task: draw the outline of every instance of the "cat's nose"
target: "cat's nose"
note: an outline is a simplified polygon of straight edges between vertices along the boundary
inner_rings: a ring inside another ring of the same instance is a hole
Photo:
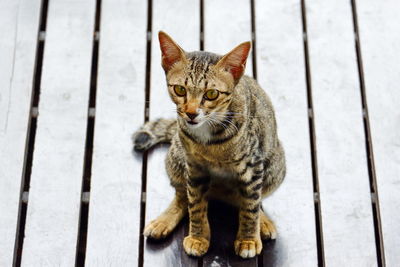
[[[199,115],[196,113],[188,113],[187,111],[186,115],[192,120],[193,120]]]

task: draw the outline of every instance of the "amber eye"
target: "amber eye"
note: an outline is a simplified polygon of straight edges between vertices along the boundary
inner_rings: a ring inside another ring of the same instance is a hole
[[[205,92],[207,93],[204,94],[204,98],[208,100],[215,100],[219,95],[219,91],[215,89],[211,89]]]
[[[182,86],[178,85],[174,85],[174,91],[178,96],[182,96],[181,97],[186,95],[186,89]]]

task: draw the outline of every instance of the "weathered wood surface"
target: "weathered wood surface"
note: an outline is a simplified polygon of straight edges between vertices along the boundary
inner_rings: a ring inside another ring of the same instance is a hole
[[[41,6],[47,1],[0,0],[0,266],[10,266],[22,254],[22,266],[73,266],[76,262],[77,244],[80,237],[79,258],[89,266],[120,265],[136,266],[143,259],[144,266],[316,266],[324,261],[327,266],[378,266],[375,231],[380,225],[373,220],[373,215],[380,219],[383,241],[382,253],[388,266],[395,266],[399,260],[400,237],[398,207],[400,203],[399,111],[400,91],[397,87],[400,77],[399,53],[400,29],[396,12],[400,6],[395,0],[376,3],[372,1],[319,1],[313,0],[229,1],[101,0],[100,43],[97,77],[91,77],[96,0],[50,0],[47,24],[43,66],[35,63]],[[159,30],[167,31],[186,51],[200,50],[202,28],[204,50],[224,54],[238,44],[252,39],[252,21],[256,22],[255,63],[251,55],[247,64],[247,75],[257,74],[258,81],[270,96],[276,110],[279,135],[286,150],[287,176],[281,187],[263,202],[264,209],[275,222],[278,229],[278,240],[264,242],[263,256],[250,260],[241,260],[232,252],[237,224],[236,210],[219,202],[211,202],[209,212],[212,237],[209,253],[202,259],[190,258],[183,252],[182,241],[188,230],[186,218],[171,236],[158,242],[144,241],[142,255],[140,249],[140,220],[150,221],[158,216],[173,198],[174,191],[165,172],[164,160],[168,147],[164,145],[149,152],[147,169],[142,169],[142,154],[132,153],[131,134],[143,123],[145,107],[145,88],[150,89],[149,119],[176,117],[175,108],[167,93],[157,35]],[[85,232],[79,232],[82,184],[84,173],[85,150],[90,84],[90,78],[98,78],[89,209],[87,247],[84,251]],[[36,139],[29,128],[33,81],[36,65],[42,69],[41,88]],[[26,218],[19,208],[27,147],[27,136],[34,140],[33,163],[28,157],[26,165],[32,166]],[[371,169],[368,164],[362,105],[362,84],[365,88],[372,144]],[[315,123],[317,167],[314,173],[319,182],[320,202],[314,202],[313,178],[310,136],[313,130],[311,121]],[[359,82],[353,19],[358,22],[364,84]],[[369,173],[376,174],[379,209],[373,211],[371,201]],[[306,7],[309,57],[304,52],[301,3]],[[142,171],[147,172],[146,194],[141,195]],[[308,117],[307,95],[311,91],[314,108]],[[148,29],[151,33],[151,57],[146,58]],[[310,62],[311,80],[307,87],[306,58]],[[146,199],[144,217],[140,219],[141,197]],[[24,242],[14,247],[16,238],[25,231]],[[359,17],[353,18],[351,2],[357,5]],[[316,232],[321,235],[322,247],[318,247]],[[322,221],[322,229],[316,228],[316,217]],[[151,64],[150,73],[145,73],[147,64]],[[146,86],[146,75],[150,75],[150,84]],[[256,16],[251,18],[251,4]],[[17,223],[23,226],[17,234]],[[204,9],[201,19],[201,2]],[[151,20],[147,30],[150,12]]]
[[[305,69],[300,1],[295,0],[285,1],[276,0],[266,2],[256,1],[255,9],[256,13],[257,77],[260,84],[271,98],[276,112],[278,128],[278,133],[285,150],[287,165],[287,172],[285,180],[277,191],[263,201],[264,209],[277,226],[278,234],[276,241],[265,243],[263,262],[264,266],[317,266],[316,228],[315,224],[312,167],[310,149],[310,140],[308,118],[306,77]]]
[[[399,210],[400,202],[400,113],[399,105],[400,101],[400,92],[399,88],[400,80],[400,41],[399,2],[395,0],[380,2],[366,0],[364,1],[357,1],[358,17],[361,47],[364,70],[364,76],[371,131],[380,206],[386,266],[395,266],[399,264],[400,258],[400,214]]]
[[[169,1],[155,0],[153,3],[153,10],[151,55],[150,110],[149,119],[152,120],[159,118],[174,118],[177,116],[174,105],[171,101],[167,91],[164,71],[161,66],[161,53],[159,48],[158,35],[158,31],[162,30],[168,33],[181,47],[187,51],[192,51],[199,50],[200,40],[200,22],[199,1],[188,1],[184,0],[174,1]],[[162,148],[158,147],[149,154],[147,172],[146,205],[146,210],[145,223],[148,223],[159,215],[165,210],[174,197],[174,191],[169,183],[169,179],[166,173],[164,160],[167,152],[167,145]],[[197,260],[189,257],[184,253],[182,245],[184,234],[183,224],[180,224],[172,236],[165,242],[152,242],[146,239],[144,246],[144,257],[143,255],[144,266],[182,266],[197,265]]]
[[[20,193],[24,169],[24,165],[28,131],[29,131],[30,108],[32,95],[39,20],[41,6],[39,1],[23,0],[25,1],[0,1],[0,30],[1,34],[0,43],[0,157],[0,252],[0,266],[11,266],[13,261],[14,246],[16,239],[17,224],[19,216]]]
[[[49,9],[45,51],[44,56],[42,81],[36,139],[29,196],[22,261],[22,266],[72,266],[75,262],[79,217],[87,119],[93,33],[94,25],[95,1],[65,1],[59,0],[50,2]]]
[[[213,0],[204,0],[204,50],[223,55],[227,53],[241,43],[252,40],[251,17],[251,1],[231,0],[233,1]],[[253,74],[253,62],[252,55],[250,54],[247,61],[245,74],[252,76]]]
[[[307,1],[307,23],[314,108],[316,136],[322,222],[324,237],[325,262],[327,266],[377,266],[371,199],[362,112],[360,88],[354,39],[354,32],[351,5],[350,1],[344,0],[321,1]]]
[[[141,154],[133,156],[130,135],[144,123],[145,78],[147,34],[146,32],[147,18],[141,15],[148,11],[146,2],[138,0],[103,0],[100,30],[100,42],[94,143],[89,211],[88,236],[86,255],[86,266],[134,266],[138,264],[142,165]]]

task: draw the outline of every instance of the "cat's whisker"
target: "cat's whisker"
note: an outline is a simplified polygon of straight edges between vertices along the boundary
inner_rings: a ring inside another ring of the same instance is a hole
[[[228,123],[233,126],[234,129],[238,132],[239,132],[239,130],[236,125],[232,122],[230,121],[225,121]]]
[[[212,121],[214,124],[215,125],[217,126],[220,125],[225,129],[227,129],[226,125],[224,124],[220,121],[213,118],[209,118],[211,122]]]
[[[248,114],[244,114],[240,112],[224,111],[226,112],[213,112],[214,115],[219,117],[221,116],[223,117],[230,116],[234,117],[239,116],[245,118],[260,118],[260,116],[252,116]]]
[[[213,121],[211,120],[209,121],[212,128],[215,129],[215,127],[218,125]]]
[[[235,130],[237,131],[235,132],[239,132],[239,130],[236,125],[232,122],[228,120],[223,120],[225,121],[219,120],[215,120],[217,119],[211,117],[209,118],[217,122],[221,125],[226,129],[228,129],[228,131],[230,134],[234,134],[234,130]],[[233,129],[229,128],[230,127],[223,122],[229,123],[227,124],[231,125],[234,129],[233,131]],[[225,119],[225,117],[222,117],[218,115],[216,117],[221,119]]]
[[[227,132],[229,135],[233,135],[235,134],[234,129],[231,128],[222,121],[216,120],[214,120],[217,124],[222,126]],[[237,131],[238,131],[237,127],[236,126],[232,124]]]

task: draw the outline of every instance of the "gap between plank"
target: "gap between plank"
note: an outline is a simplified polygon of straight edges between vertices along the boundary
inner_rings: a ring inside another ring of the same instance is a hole
[[[318,260],[318,266],[325,266],[324,252],[323,233],[322,221],[321,212],[321,204],[319,200],[318,202],[319,197],[318,165],[317,161],[316,140],[315,129],[315,125],[313,113],[313,103],[312,90],[311,73],[309,57],[309,51],[307,35],[307,28],[306,5],[305,0],[301,0],[301,12],[303,31],[303,37],[304,54],[306,78],[307,92],[307,97],[309,117],[310,150],[311,152],[312,167],[313,181],[314,196],[315,200],[314,204],[316,231],[317,254]],[[315,196],[318,196],[316,199]]]
[[[255,4],[254,0],[250,0],[251,16],[251,27],[252,35],[251,33],[252,41],[252,62],[253,76],[256,81],[257,79],[257,74],[256,47],[256,21]]]
[[[144,87],[145,92],[144,119],[144,124],[149,120],[150,108],[150,98],[151,62],[152,28],[152,0],[147,0],[147,33],[146,56],[146,66],[145,89]],[[146,199],[147,177],[147,172],[148,152],[144,151],[142,158],[142,178],[141,189],[140,218],[139,233],[138,262],[138,266],[141,267],[143,266],[144,256],[144,237],[142,233],[144,229],[146,212]]]
[[[87,238],[88,218],[90,199],[90,186],[92,167],[93,144],[94,138],[95,116],[96,97],[97,87],[98,62],[99,52],[99,44],[100,40],[99,35],[100,27],[101,5],[101,0],[96,0],[95,23],[93,41],[90,84],[89,101],[89,105],[87,117],[87,123],[85,147],[82,184],[81,199],[79,218],[79,227],[77,239],[75,266],[85,266],[86,248]]]
[[[32,87],[33,86],[32,92],[30,114],[30,118],[28,123],[24,162],[23,165],[23,172],[21,182],[20,198],[17,222],[16,237],[14,246],[13,265],[19,267],[21,264],[24,238],[27,208],[28,203],[24,201],[24,195],[26,197],[29,191],[34,147],[36,134],[37,118],[37,110],[39,102],[43,56],[45,40],[40,37],[46,30],[48,7],[48,0],[43,0],[41,4],[40,21],[37,37],[37,43],[35,61],[35,70]]]
[[[378,266],[381,267],[386,265],[385,260],[384,247],[382,231],[380,211],[378,190],[377,187],[377,180],[374,159],[373,147],[371,133],[366,92],[362,57],[360,40],[359,35],[358,18],[357,14],[356,1],[352,0],[351,1],[355,39],[355,45],[359,78],[361,98],[365,138],[366,142],[367,161],[370,184],[372,212],[373,213],[374,229]]]
[[[200,51],[204,51],[204,35],[205,37],[204,30],[204,0],[200,0],[199,3],[200,1]]]

